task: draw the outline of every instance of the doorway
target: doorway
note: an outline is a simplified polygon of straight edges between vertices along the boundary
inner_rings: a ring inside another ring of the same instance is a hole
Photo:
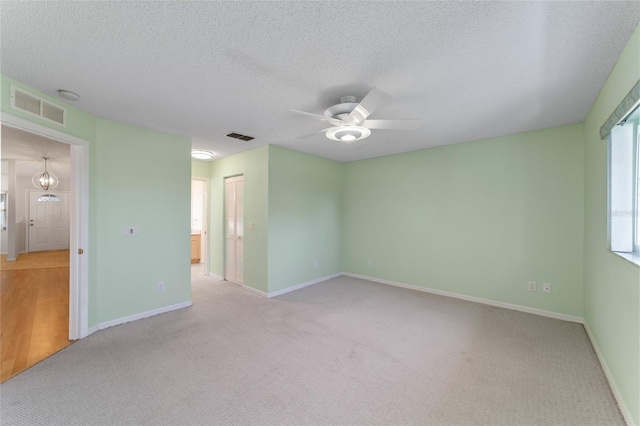
[[[243,205],[244,182],[243,175],[225,179],[225,280],[232,282],[239,285],[243,285],[243,265],[244,243],[244,220]]]
[[[6,229],[2,230],[3,254],[1,260],[0,320],[2,353],[0,360],[0,381],[4,381],[48,357],[71,344],[69,333],[70,259],[69,245],[70,229],[69,211],[71,155],[69,145],[13,128],[2,126],[3,189],[8,194]],[[48,190],[34,189],[43,170],[42,157],[47,157],[49,161],[49,172],[56,177],[56,185]]]
[[[209,245],[208,232],[209,215],[208,196],[209,181],[205,178],[193,178],[191,182],[191,274],[193,278],[209,275],[209,268],[208,249]]]
[[[69,303],[68,312],[68,329],[66,335],[70,341],[86,337],[89,333],[88,311],[89,301],[88,287],[89,271],[89,256],[88,232],[89,214],[89,141],[30,121],[10,114],[0,113],[0,120],[2,124],[3,154],[5,150],[5,129],[12,129],[22,131],[27,135],[36,136],[67,144],[70,150],[70,168],[69,187],[71,196],[69,202],[69,250],[68,299]],[[11,205],[11,197],[8,197],[8,204]],[[7,213],[11,213],[11,207]]]

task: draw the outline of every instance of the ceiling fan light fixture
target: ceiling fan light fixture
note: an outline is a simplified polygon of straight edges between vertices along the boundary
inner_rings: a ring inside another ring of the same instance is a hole
[[[202,150],[192,150],[191,154],[192,158],[200,160],[210,160],[214,157],[214,153],[212,151]]]
[[[343,126],[330,129],[326,132],[326,136],[330,139],[343,142],[352,142],[361,140],[366,138],[370,136],[371,132],[368,128],[360,126]]]

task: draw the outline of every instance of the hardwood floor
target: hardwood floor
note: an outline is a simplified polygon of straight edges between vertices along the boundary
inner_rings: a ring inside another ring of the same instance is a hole
[[[69,279],[69,268],[67,266],[42,269],[2,270],[0,274],[1,283],[0,290],[0,383],[21,372],[74,342],[68,340]]]

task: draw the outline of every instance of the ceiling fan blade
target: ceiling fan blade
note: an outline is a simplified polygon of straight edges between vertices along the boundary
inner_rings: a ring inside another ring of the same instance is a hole
[[[409,130],[416,129],[420,126],[421,120],[365,120],[362,126],[366,127],[370,129],[392,129]]]
[[[341,126],[347,123],[339,119],[335,118],[328,118],[324,116],[317,114],[307,112],[293,109],[288,109],[293,112],[300,114],[305,115],[325,121],[329,122],[335,126]]]
[[[392,97],[386,93],[376,88],[373,88],[349,115],[349,119],[355,124],[360,124],[370,115],[382,106],[390,101]]]
[[[317,114],[307,112],[293,109],[289,109],[289,111],[299,114],[305,115],[319,119],[325,121],[330,121],[325,116]]]
[[[333,128],[334,127],[331,127],[327,128],[319,130],[306,134],[301,135],[296,137],[296,139],[303,139],[319,135],[320,134],[325,133],[329,130]]]

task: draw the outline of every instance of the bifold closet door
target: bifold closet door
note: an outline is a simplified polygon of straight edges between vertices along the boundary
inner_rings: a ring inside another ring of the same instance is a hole
[[[243,284],[244,223],[243,216],[243,187],[244,185],[243,176],[238,176],[225,179],[225,205],[226,245],[225,280],[238,284]]]

